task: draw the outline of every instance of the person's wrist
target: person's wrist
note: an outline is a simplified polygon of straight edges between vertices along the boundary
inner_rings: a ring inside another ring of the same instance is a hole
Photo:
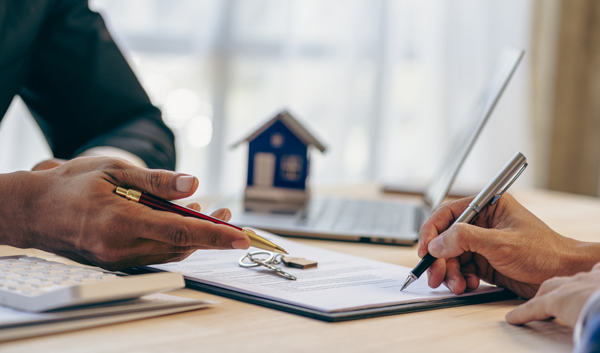
[[[577,273],[590,271],[594,265],[600,261],[600,243],[584,242],[569,238],[567,238],[570,242],[565,252],[564,271],[561,275],[573,275]]]
[[[9,173],[0,175],[0,199],[3,200],[2,205],[0,205],[0,243],[3,245],[8,245],[22,248],[26,247],[26,228],[25,216],[27,212],[24,206],[26,205],[28,196],[21,194],[26,185],[29,172],[20,172]]]
[[[23,248],[32,247],[31,240],[31,228],[34,223],[35,216],[30,213],[36,208],[32,198],[36,192],[35,173],[26,171],[20,171],[2,175],[0,191],[1,199],[5,201],[0,208],[0,218],[2,221],[0,227],[0,244]]]

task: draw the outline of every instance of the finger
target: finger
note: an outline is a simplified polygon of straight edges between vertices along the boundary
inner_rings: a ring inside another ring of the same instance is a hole
[[[229,209],[225,208],[221,208],[219,209],[218,209],[211,214],[211,216],[218,218],[226,222],[228,222],[231,218],[231,212]]]
[[[461,268],[460,270],[466,282],[466,291],[472,291],[478,288],[480,284],[480,279],[477,275],[477,269],[475,263],[470,262],[465,264],[461,264]]]
[[[164,170],[155,170],[142,168],[134,166],[120,159],[105,158],[101,169],[114,185],[132,188],[149,193],[168,200],[179,199],[191,196],[196,190],[199,183],[197,178],[193,176]]]
[[[433,288],[437,288],[443,283],[446,273],[446,259],[437,259],[429,268],[427,271],[428,275],[428,283],[429,287]]]
[[[467,208],[473,197],[469,197],[455,201],[445,203],[436,210],[424,223],[420,229],[419,233],[418,254],[421,258],[425,256],[427,252],[429,242],[447,229],[462,212]]]
[[[446,274],[445,281],[449,289],[455,294],[461,294],[465,291],[466,287],[466,281],[462,274],[460,270],[461,268],[460,264],[457,258],[452,258],[447,260],[446,265]]]
[[[496,250],[496,245],[503,238],[497,236],[497,231],[478,227],[465,223],[457,223],[452,226],[446,231],[434,239],[429,243],[428,250],[430,254],[437,258],[446,258],[457,257],[467,251],[479,253],[485,257],[492,252]]]
[[[544,295],[553,291],[557,288],[565,284],[566,283],[572,282],[572,281],[574,277],[559,277],[557,276],[544,281],[540,286],[540,287],[535,297],[539,297]]]
[[[198,212],[202,211],[201,210],[201,205],[195,202],[188,204],[186,207],[190,208]]]
[[[521,325],[531,321],[536,321],[549,319],[554,316],[547,310],[551,304],[552,296],[546,296],[532,299],[506,314],[506,321],[513,325]]]
[[[466,282],[466,291],[472,291],[476,290],[479,286],[480,284],[480,280],[475,273],[466,273],[464,275]]]
[[[225,225],[216,224],[212,222],[191,217],[185,217],[172,213],[154,210],[139,204],[143,209],[137,211],[134,218],[128,215],[117,216],[125,218],[130,224],[130,231],[142,238],[155,240],[160,242],[177,246],[192,246],[196,248],[233,249],[246,249],[250,246],[250,241],[247,235],[235,228]]]
[[[473,253],[471,252],[465,252],[459,256],[459,262],[461,265],[466,264],[472,262],[473,258]]]
[[[503,275],[499,272],[495,272],[492,280],[484,279],[486,282],[496,284],[498,287],[507,288],[519,296],[526,299],[533,298],[536,294],[539,289],[539,285],[520,282],[507,277]]]
[[[129,268],[143,266],[181,261],[189,256],[194,252],[188,252],[184,253],[174,253],[154,255],[146,255],[138,257],[134,257],[128,258],[124,260],[115,262],[105,262],[94,264],[105,269],[113,271],[121,270]]]

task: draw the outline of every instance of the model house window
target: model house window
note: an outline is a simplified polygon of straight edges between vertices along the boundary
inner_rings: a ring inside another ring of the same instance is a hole
[[[284,141],[284,136],[279,133],[275,133],[271,136],[271,140],[270,140],[272,147],[276,148],[280,148],[283,145]]]
[[[291,182],[300,180],[303,170],[303,158],[298,155],[284,155],[281,160],[281,173],[283,179]]]

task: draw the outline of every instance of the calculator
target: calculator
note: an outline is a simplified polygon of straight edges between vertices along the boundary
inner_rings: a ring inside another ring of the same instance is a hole
[[[145,295],[184,287],[185,283],[181,274],[168,272],[130,276],[97,268],[93,268],[80,265],[70,265],[34,257],[17,255],[0,257],[0,305],[31,312],[39,312],[74,306],[136,298]]]

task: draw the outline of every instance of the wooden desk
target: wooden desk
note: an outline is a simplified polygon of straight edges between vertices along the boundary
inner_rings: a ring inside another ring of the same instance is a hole
[[[504,315],[522,301],[518,300],[338,323],[326,323],[187,289],[171,292],[180,296],[220,301],[214,308],[150,319],[15,341],[0,344],[0,351],[5,352],[194,352],[263,352],[272,350],[290,352],[319,352],[428,351],[463,352],[473,350],[491,352],[519,352],[523,351],[568,352],[572,350],[571,329],[555,321],[538,322],[522,327],[514,327],[505,322]],[[600,203],[597,199],[543,191],[518,191],[514,196],[561,234],[588,241],[600,241]],[[303,243],[411,267],[417,263],[416,247],[403,247],[310,240],[299,240]],[[0,246],[0,254],[24,253],[22,250]],[[33,250],[26,250],[31,255],[49,255]]]

